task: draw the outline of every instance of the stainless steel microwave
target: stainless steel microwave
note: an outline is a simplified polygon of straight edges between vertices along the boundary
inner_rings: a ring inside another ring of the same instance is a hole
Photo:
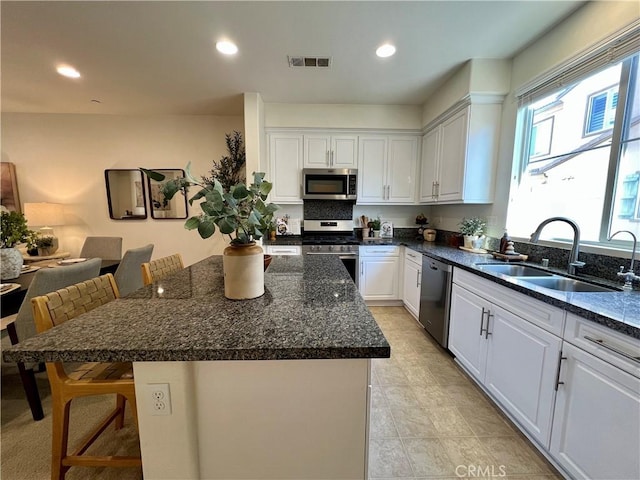
[[[317,200],[321,199],[334,200],[356,200],[357,196],[357,169],[303,169],[302,198]]]

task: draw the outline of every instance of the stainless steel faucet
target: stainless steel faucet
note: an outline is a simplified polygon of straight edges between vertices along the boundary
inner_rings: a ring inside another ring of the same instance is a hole
[[[625,274],[624,270],[624,266],[620,266],[620,270],[617,274],[618,276],[623,278],[625,282],[623,289],[628,290],[632,290],[632,282],[635,280],[640,280],[640,276],[636,276],[634,269],[634,260],[636,252],[637,239],[634,233],[630,231],[626,230],[621,230],[616,232],[609,236],[608,240],[611,241],[613,237],[620,233],[627,233],[631,235],[633,239],[633,245],[632,250],[631,261],[629,269]]]
[[[568,260],[567,273],[570,275],[575,275],[575,269],[583,267],[585,263],[578,260],[579,251],[580,233],[579,227],[574,220],[564,217],[551,217],[540,223],[536,230],[531,236],[530,241],[533,243],[537,243],[542,229],[549,223],[557,221],[565,222],[571,226],[574,232],[574,236],[572,248]]]

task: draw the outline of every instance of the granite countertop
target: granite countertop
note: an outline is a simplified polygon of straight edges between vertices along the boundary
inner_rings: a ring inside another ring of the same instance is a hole
[[[489,254],[478,254],[466,252],[457,248],[413,238],[401,238],[396,237],[387,239],[361,239],[361,245],[402,245],[426,255],[479,275],[514,290],[576,314],[582,317],[636,338],[640,338],[640,291],[600,292],[564,292],[547,289],[529,284],[527,286],[517,283],[512,277],[482,270],[476,267],[477,263],[501,262],[495,259]],[[613,283],[600,279],[581,276],[576,276],[576,278],[620,288],[622,283]],[[276,241],[269,243],[292,242],[301,243],[301,237],[277,237]],[[566,275],[565,271],[549,268],[550,272]],[[538,264],[530,264],[540,268]]]
[[[394,239],[383,243],[389,243],[406,246],[418,252],[461,268],[527,295],[576,314],[582,317],[636,338],[640,338],[640,291],[598,292],[565,292],[552,290],[532,285],[526,286],[519,284],[511,277],[482,270],[477,267],[477,263],[505,263],[495,259],[489,254],[479,254],[469,253],[453,247],[418,240],[404,239]],[[622,283],[614,284],[602,280],[600,283],[620,288]],[[573,277],[591,281],[597,279],[582,277]],[[555,269],[548,269],[553,273],[565,273]],[[538,264],[530,264],[539,268]]]
[[[91,361],[173,361],[307,359],[386,358],[390,356],[390,347],[342,263],[337,257],[313,256],[275,256],[265,275],[265,294],[257,299],[238,301],[226,299],[224,293],[221,256],[214,256],[197,263],[171,276],[105,305],[4,351],[3,358],[7,361],[39,362],[44,361],[82,362]]]

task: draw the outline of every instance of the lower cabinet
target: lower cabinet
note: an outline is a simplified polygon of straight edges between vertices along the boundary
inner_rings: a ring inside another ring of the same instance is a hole
[[[605,361],[565,341],[563,348],[563,357],[560,373],[551,441],[550,453],[570,475],[576,478],[605,479],[640,479],[640,379]]]
[[[507,411],[542,445],[549,447],[555,395],[555,379],[562,340],[558,337],[501,307],[467,290],[455,283],[452,288],[449,348],[459,361],[494,398]]]
[[[419,315],[422,267],[422,255],[419,253],[407,248],[405,251],[404,262],[404,270],[403,293],[402,298],[405,308],[417,319]]]
[[[449,348],[459,362],[488,394],[569,477],[580,479],[640,479],[640,363],[637,356],[640,351],[640,340],[620,333],[516,292],[463,270],[455,269],[451,301]]]
[[[400,247],[396,246],[360,246],[360,278],[359,289],[362,295],[365,300],[399,300],[399,272],[400,262],[399,253]]]

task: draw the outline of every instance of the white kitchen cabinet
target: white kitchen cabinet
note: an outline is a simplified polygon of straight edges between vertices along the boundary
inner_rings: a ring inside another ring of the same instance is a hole
[[[463,108],[459,106],[445,113],[430,125],[422,140],[421,177],[419,199],[421,203],[493,203],[494,188],[501,114],[501,104],[466,104]]]
[[[274,184],[270,196],[270,201],[276,203],[302,203],[301,192],[302,179],[301,175],[301,171],[303,163],[303,135],[299,134],[279,133],[268,134],[269,151],[270,181]]]
[[[550,450],[553,457],[575,478],[605,479],[640,479],[640,379],[570,344],[565,342],[558,389]]]
[[[416,200],[416,180],[418,157],[418,137],[405,135],[370,135],[359,137],[358,148],[358,204],[414,204]]]
[[[360,276],[359,289],[362,295],[365,300],[399,300],[399,277],[400,269],[399,246],[393,246],[381,245],[379,246],[360,246],[359,254],[360,266]]]
[[[277,255],[286,256],[298,256],[302,254],[302,249],[301,245],[264,245],[265,254]]]
[[[561,338],[506,309],[518,299],[498,295],[494,297],[496,287],[509,290],[494,283],[485,298],[467,289],[464,276],[458,276],[454,274],[454,284],[452,290],[449,343],[449,349],[456,355],[456,359],[519,424],[542,445],[549,447],[555,395],[555,376],[560,354]],[[485,280],[475,276],[473,288],[482,290]],[[514,306],[513,310],[520,312],[524,310],[522,306]],[[497,298],[504,306],[496,304]],[[503,298],[509,298],[508,302],[504,302]]]
[[[422,265],[422,254],[407,248],[405,250],[404,262],[403,301],[405,307],[417,320],[419,316]]]
[[[568,312],[564,335],[561,368],[558,373],[558,387],[550,449],[551,455],[574,478],[623,479],[640,479],[640,363],[637,358],[640,351],[640,340],[620,333]]]
[[[332,135],[319,133],[317,134],[304,134],[304,168],[357,168],[357,153],[358,139],[356,135]]]

